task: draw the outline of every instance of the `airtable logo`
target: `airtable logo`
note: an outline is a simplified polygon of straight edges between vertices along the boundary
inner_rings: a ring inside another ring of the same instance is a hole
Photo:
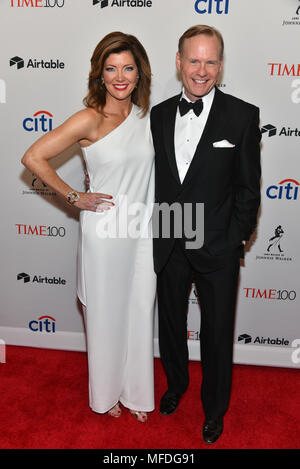
[[[278,183],[278,185],[272,185],[267,188],[266,193],[267,197],[271,199],[297,200],[298,196],[298,192],[300,183],[297,181],[293,179],[285,179]]]
[[[265,125],[261,128],[261,132],[262,134],[267,132],[268,136],[270,137],[276,135],[277,131],[276,127],[270,124],[266,125]]]
[[[246,334],[241,334],[240,336],[239,334],[238,341],[240,342],[244,342],[245,344],[253,342],[252,341],[252,337],[250,335]]]
[[[243,342],[244,344],[248,344],[250,343],[264,345],[289,346],[290,341],[283,338],[272,338],[268,337],[258,336],[252,341],[252,337],[248,334],[245,334],[245,333],[238,336],[238,342]]]
[[[17,280],[23,280],[24,283],[30,283],[30,282],[34,283],[52,285],[66,285],[66,280],[60,277],[50,276],[42,276],[37,274],[33,276],[32,281],[30,275],[24,272],[23,273],[19,273],[17,276]]]
[[[24,67],[24,60],[18,56],[16,56],[10,59],[10,66],[15,66],[16,64],[17,69],[20,69]]]
[[[152,0],[111,0],[110,4],[108,0],[93,0],[93,6],[98,5],[101,9],[109,6],[112,7],[138,7],[142,8],[147,7],[152,7]]]
[[[17,276],[17,280],[22,280],[23,278],[24,283],[29,283],[30,281],[30,276],[26,273],[23,272],[23,273],[18,274]]]
[[[293,128],[287,127],[283,126],[278,133],[278,136],[293,137],[298,137],[300,136],[300,132],[298,128]],[[277,133],[277,129],[274,125],[270,124],[266,124],[268,125],[264,125],[261,129],[261,133],[267,133],[268,137],[271,137],[276,135]]]
[[[108,0],[93,0],[93,5],[99,5],[101,9],[102,8],[107,7],[108,5]]]
[[[31,69],[48,69],[55,70],[64,69],[65,67],[65,63],[61,61],[59,60],[61,59],[52,59],[46,60],[42,59],[30,58],[26,61],[26,68],[25,66],[25,60],[22,58],[18,56],[13,56],[9,61],[10,68],[11,67],[16,67],[17,70],[24,68]]]

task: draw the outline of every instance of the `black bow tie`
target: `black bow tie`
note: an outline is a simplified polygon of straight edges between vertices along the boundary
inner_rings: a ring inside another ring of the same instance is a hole
[[[180,100],[179,105],[179,111],[181,116],[187,114],[192,108],[196,116],[199,116],[201,113],[203,109],[203,103],[202,99],[198,99],[197,101],[193,102],[189,102],[185,99],[184,98]]]

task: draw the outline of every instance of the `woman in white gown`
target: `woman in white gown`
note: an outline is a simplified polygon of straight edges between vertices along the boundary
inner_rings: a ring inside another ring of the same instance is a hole
[[[66,122],[34,143],[24,155],[21,162],[58,193],[80,209],[80,230],[78,256],[78,295],[83,305],[87,337],[90,405],[95,412],[108,413],[115,418],[122,414],[121,403],[141,422],[147,421],[147,412],[154,410],[153,361],[153,316],[156,286],[156,278],[153,267],[151,231],[151,215],[154,198],[154,156],[148,115],[151,73],[147,55],[141,43],[133,36],[117,32],[106,35],[97,46],[91,59],[88,94],[84,101],[86,108],[70,117]],[[76,142],[81,145],[90,181],[89,193],[80,193],[74,190],[58,176],[47,161]]]

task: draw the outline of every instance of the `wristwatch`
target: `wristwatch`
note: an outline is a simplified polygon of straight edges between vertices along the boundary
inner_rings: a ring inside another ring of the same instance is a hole
[[[67,197],[67,202],[72,205],[80,199],[80,195],[77,191],[73,190],[69,192],[66,197]]]

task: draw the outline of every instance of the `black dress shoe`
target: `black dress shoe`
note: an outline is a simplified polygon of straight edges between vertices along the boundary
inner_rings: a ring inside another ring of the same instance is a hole
[[[167,391],[163,396],[161,399],[160,406],[160,413],[164,415],[169,415],[173,413],[177,408],[182,394],[178,394]]]
[[[223,418],[221,417],[215,420],[205,420],[202,432],[204,442],[209,443],[207,444],[212,444],[216,442],[222,433],[223,429]]]

